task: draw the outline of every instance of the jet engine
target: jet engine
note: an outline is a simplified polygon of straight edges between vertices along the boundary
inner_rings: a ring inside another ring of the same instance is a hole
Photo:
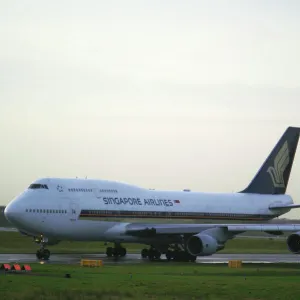
[[[288,236],[287,241],[288,249],[292,252],[296,254],[299,254],[300,252],[300,232],[296,232]]]
[[[206,234],[200,233],[199,234],[191,236],[187,241],[186,248],[187,246],[187,250],[191,255],[196,256],[200,256],[211,255],[215,253],[223,247],[219,247],[217,240],[211,236]]]

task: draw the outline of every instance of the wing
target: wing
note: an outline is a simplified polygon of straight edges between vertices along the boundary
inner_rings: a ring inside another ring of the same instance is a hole
[[[300,224],[142,224],[132,223],[127,225],[125,232],[125,234],[129,235],[145,237],[151,237],[159,235],[175,235],[192,234],[196,234],[207,229],[214,228],[222,228],[231,233],[236,234],[241,233],[246,231],[269,232],[267,233],[275,232],[291,232],[300,231]]]

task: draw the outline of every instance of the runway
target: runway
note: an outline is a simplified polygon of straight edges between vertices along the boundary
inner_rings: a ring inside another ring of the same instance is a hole
[[[204,257],[198,257],[196,263],[200,264],[203,263],[228,263],[229,260],[241,260],[245,263],[295,263],[300,262],[300,257],[296,255],[290,254],[215,254],[215,255]],[[124,264],[147,263],[152,263],[145,259],[141,258],[140,254],[127,254],[126,257],[117,259],[113,258],[107,258],[105,254],[53,254],[48,261],[44,262],[50,264],[79,264],[81,259],[96,259],[103,260],[103,264]],[[40,261],[36,259],[35,254],[0,254],[0,263],[36,263]],[[162,256],[162,260],[166,260],[164,256]]]

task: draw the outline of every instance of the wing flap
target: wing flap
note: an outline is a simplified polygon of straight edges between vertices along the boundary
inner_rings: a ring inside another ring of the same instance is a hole
[[[132,223],[127,226],[126,230],[126,234],[130,235],[145,236],[163,235],[178,234],[183,234],[198,233],[199,231],[211,228],[216,227],[214,224],[142,224]],[[217,228],[218,227],[223,227],[219,225],[221,224],[217,224]]]
[[[282,231],[282,232],[286,231],[287,232],[300,231],[300,224],[244,224],[234,225],[230,224],[232,225],[228,225],[228,231],[232,232],[251,231],[270,232],[278,232]]]

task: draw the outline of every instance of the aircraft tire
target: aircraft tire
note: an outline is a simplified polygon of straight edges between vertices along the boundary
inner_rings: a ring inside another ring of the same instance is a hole
[[[173,253],[173,260],[176,261],[181,261],[181,256],[180,251],[176,250],[174,250]]]
[[[113,254],[113,248],[111,247],[107,247],[106,252],[107,257],[111,257]]]
[[[50,251],[48,249],[44,249],[43,252],[43,259],[45,260],[49,260],[50,256]]]
[[[142,258],[147,258],[148,257],[148,253],[149,253],[148,249],[144,248],[143,250],[142,248],[141,255]]]
[[[190,255],[190,260],[191,262],[195,262],[197,258],[197,256]]]
[[[179,262],[191,262],[189,261],[193,262],[195,261],[197,257],[192,255],[185,251],[181,251],[175,250],[173,254],[173,260]],[[167,258],[168,260],[168,257]]]
[[[153,261],[155,257],[155,250],[151,248],[148,250],[148,259],[151,261]]]
[[[36,255],[37,259],[40,259],[38,260],[42,259],[42,255],[40,250],[37,250]]]
[[[157,250],[155,250],[154,254],[154,258],[157,260],[159,260],[161,256],[161,252],[160,252]]]
[[[36,255],[37,259],[42,260],[48,260],[50,256],[50,251],[47,249],[39,249],[38,251],[37,249]]]
[[[173,252],[170,250],[168,250],[166,254],[166,257],[169,262],[173,257]]]
[[[123,247],[119,249],[119,253],[121,257],[122,257],[126,256],[127,252],[125,247],[124,249]]]

